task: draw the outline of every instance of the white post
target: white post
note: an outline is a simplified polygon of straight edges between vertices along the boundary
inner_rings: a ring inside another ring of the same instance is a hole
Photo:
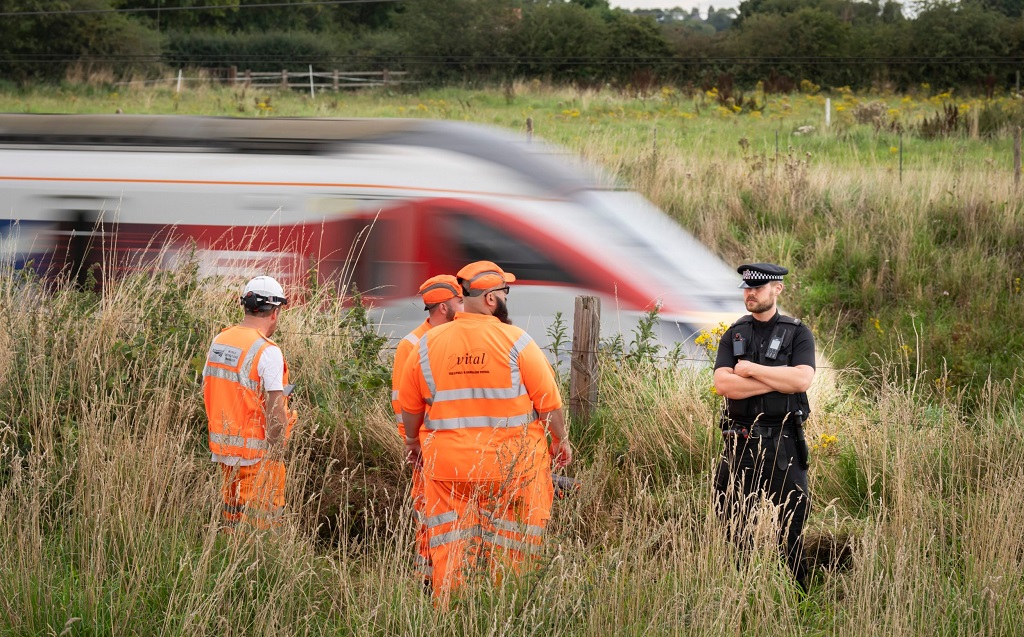
[[[179,69],[177,80],[176,93],[180,93],[182,82],[182,69]]]
[[[831,118],[831,102],[830,98],[826,98],[825,109],[825,126],[828,127],[830,126]]]
[[[310,63],[309,67],[310,87],[311,94],[311,98],[315,99],[314,79],[312,66]]]

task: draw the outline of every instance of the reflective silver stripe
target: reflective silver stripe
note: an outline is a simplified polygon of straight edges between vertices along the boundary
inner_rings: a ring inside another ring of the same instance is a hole
[[[507,417],[494,417],[484,416],[462,417],[434,420],[436,419],[425,420],[424,425],[429,430],[448,430],[485,427],[496,428],[511,428],[527,425],[537,419],[537,413],[531,409],[531,413]]]
[[[265,440],[253,438],[245,438],[241,436],[232,435],[217,433],[209,433],[209,439],[211,443],[216,443],[234,447],[241,447],[252,450],[266,450],[268,446]]]
[[[496,271],[485,271],[480,273],[468,280],[470,284],[475,282],[482,277],[492,275],[496,276],[502,280],[502,283],[504,286],[505,282],[504,276],[500,273]]]
[[[420,555],[415,555],[413,561],[415,571],[420,574],[428,577],[433,575],[432,563],[429,559]]]
[[[396,424],[400,425],[404,424],[403,419],[401,413],[396,413]]]
[[[544,528],[539,526],[520,523],[500,518],[491,518],[490,521],[495,528],[505,531],[525,535],[542,536],[544,533]]]
[[[429,529],[437,526],[455,521],[457,519],[458,515],[456,511],[451,511],[443,513],[434,516],[428,517],[424,520],[424,523]]]
[[[440,282],[431,285],[424,289],[418,293],[422,296],[429,292],[436,289],[445,289],[451,291],[455,297],[461,297],[461,292],[455,289],[455,287],[448,283]]]
[[[429,404],[434,405],[440,402],[471,399],[498,400],[514,399],[527,394],[526,388],[522,385],[519,358],[521,351],[534,341],[525,331],[515,342],[509,350],[510,386],[495,388],[463,388],[438,391],[432,374],[426,339],[420,339],[419,348],[421,366],[430,394]],[[501,418],[485,416],[471,416],[436,420],[425,416],[424,425],[428,430],[447,430],[482,427],[503,428],[519,427],[529,423],[536,419],[536,412],[532,409],[529,413]]]
[[[420,363],[422,371],[428,390],[430,397],[427,401],[428,404],[432,404],[433,397],[437,392],[436,385],[432,374],[427,346],[427,339],[424,338],[419,341],[419,347]]]
[[[522,541],[516,540],[485,531],[482,535],[484,541],[500,546],[526,553],[535,553],[540,552],[541,547],[526,541]]]
[[[250,345],[250,347],[245,356],[239,370],[239,374],[244,378],[252,382],[250,378],[253,363],[256,356],[261,350],[263,345],[270,343],[265,338],[260,337]]]
[[[408,333],[403,339],[411,344],[415,347],[421,339],[413,333]]]
[[[394,389],[393,388],[391,395],[391,400],[393,401],[398,399],[399,395],[399,391]]]
[[[229,514],[238,514],[244,512],[244,505],[232,505],[224,504],[222,508],[222,512]]]
[[[204,377],[213,377],[239,384],[248,389],[255,391],[258,389],[258,382],[254,381],[247,376],[244,376],[237,372],[208,365],[204,368]]]
[[[523,333],[512,346],[509,356],[509,363],[511,370],[511,387],[514,388],[521,385],[521,373],[519,361],[520,353],[532,342],[532,338],[527,333]],[[525,393],[525,387],[524,389],[522,393]]]
[[[527,393],[522,385],[514,384],[512,388],[470,388],[446,390],[440,390],[434,397],[434,405],[440,402],[449,401],[471,399],[513,399]]]
[[[480,527],[477,525],[466,529],[458,529],[430,538],[429,547],[433,548],[457,541],[471,539],[475,537],[482,537],[482,532]]]

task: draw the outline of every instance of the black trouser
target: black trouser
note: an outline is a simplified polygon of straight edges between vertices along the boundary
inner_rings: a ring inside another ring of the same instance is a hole
[[[796,426],[770,428],[762,427],[748,428],[752,435],[745,437],[741,435],[726,436],[726,447],[715,477],[716,504],[719,515],[727,525],[730,537],[742,546],[747,544],[746,530],[752,513],[764,495],[778,508],[779,513],[776,521],[780,529],[779,545],[784,543],[786,560],[797,582],[804,587],[806,583],[806,570],[803,558],[803,527],[810,510],[810,493],[808,488],[806,471],[798,463],[795,445],[797,435],[801,433]]]

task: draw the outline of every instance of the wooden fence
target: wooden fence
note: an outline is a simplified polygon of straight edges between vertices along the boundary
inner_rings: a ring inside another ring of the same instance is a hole
[[[227,82],[248,87],[311,89],[316,91],[331,90],[336,91],[348,88],[359,88],[393,86],[407,81],[403,77],[408,73],[404,71],[390,71],[386,69],[379,71],[342,71],[337,69],[327,72],[316,72],[311,70],[300,72],[285,70],[278,72],[254,72],[248,69],[240,73],[232,66],[227,73]]]
[[[312,95],[327,90],[337,91],[349,88],[363,88],[392,86],[410,83],[405,77],[408,72],[383,70],[379,71],[342,71],[337,69],[327,72],[315,72],[311,69],[302,72],[285,70],[272,72],[256,72],[248,70],[239,73],[236,67],[203,67],[197,77],[186,77],[183,70],[179,70],[176,77],[116,82],[120,85],[133,85],[137,84],[154,85],[169,83],[176,85],[176,92],[181,92],[184,83],[193,82],[201,84],[216,83],[247,87],[309,90]]]

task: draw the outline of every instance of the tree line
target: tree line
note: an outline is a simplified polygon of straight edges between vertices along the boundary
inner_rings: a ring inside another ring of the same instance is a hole
[[[738,9],[709,10],[706,17],[676,8],[630,12],[609,7],[607,0],[379,0],[356,3],[289,0],[0,0],[0,78],[8,82],[60,81],[70,66],[105,67],[118,74],[158,71],[185,66],[271,70],[312,65],[319,70],[405,70],[423,82],[490,82],[521,78],[641,87],[667,83],[751,86],[759,82],[768,90],[787,91],[805,80],[824,87],[904,89],[924,83],[937,87],[989,92],[1014,85],[1024,54],[1024,0],[924,1],[910,14],[894,0],[744,0]]]

